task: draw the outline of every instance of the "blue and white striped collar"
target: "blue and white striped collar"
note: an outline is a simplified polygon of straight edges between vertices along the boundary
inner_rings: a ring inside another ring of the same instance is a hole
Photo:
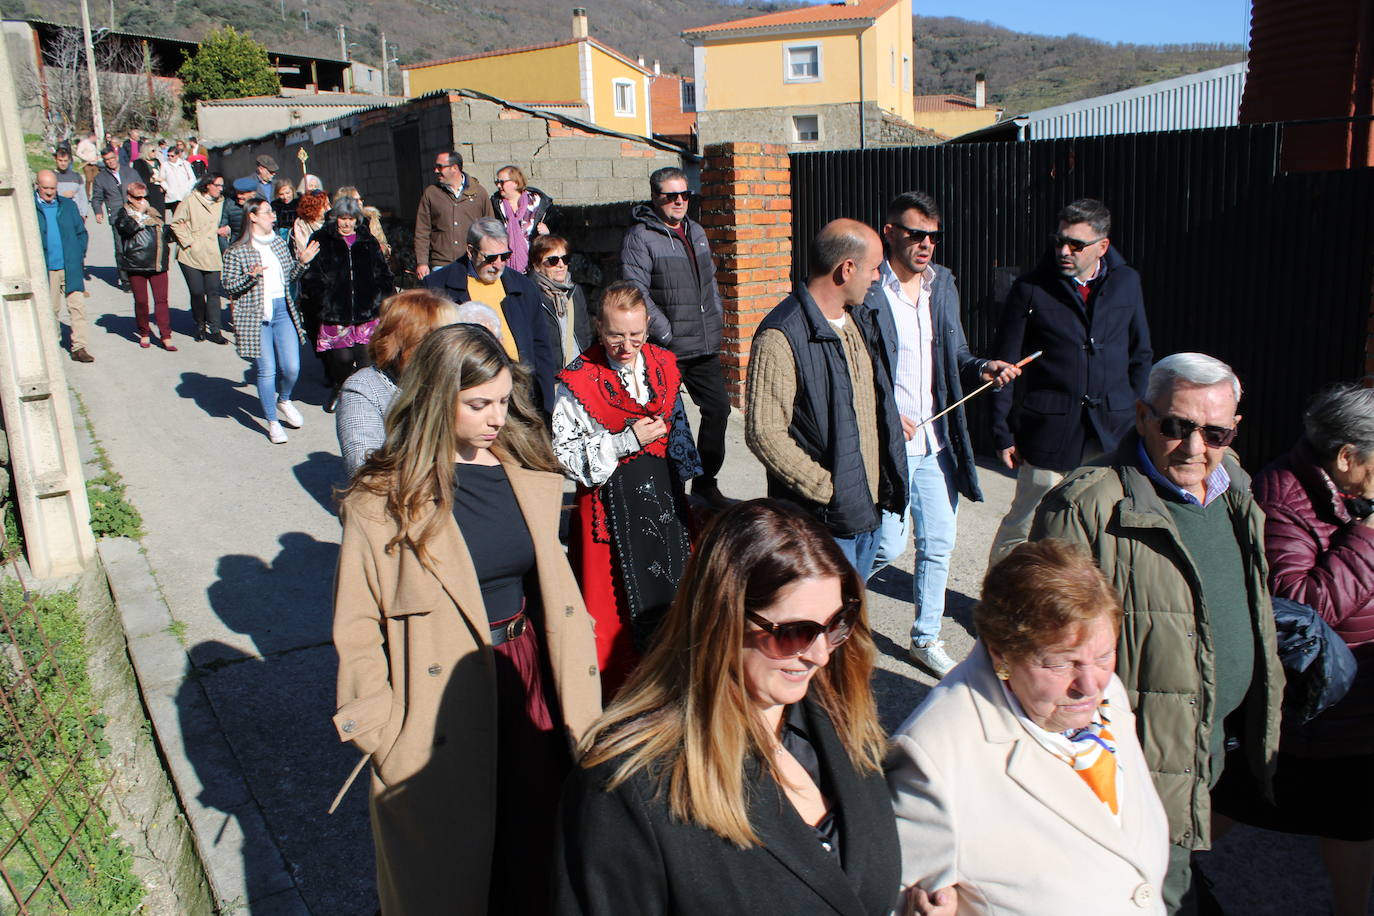
[[[1187,503],[1204,507],[1208,506],[1228,490],[1232,481],[1223,463],[1219,463],[1204,482],[1205,500],[1200,500],[1192,493],[1180,487],[1162,475],[1155,466],[1146,451],[1143,439],[1137,441],[1137,454],[1140,467],[1153,482]]]

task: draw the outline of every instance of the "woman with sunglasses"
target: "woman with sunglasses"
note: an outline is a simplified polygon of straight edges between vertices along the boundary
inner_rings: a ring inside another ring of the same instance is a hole
[[[1086,551],[1066,541],[1051,539],[1022,545],[987,573],[973,617],[979,639],[969,656],[946,675],[895,735],[887,772],[901,840],[903,885],[925,888],[955,886],[959,914],[1164,914],[1161,890],[1169,859],[1169,826],[1142,751],[1126,688],[1114,672],[1122,609],[1118,595]]]
[[[529,375],[487,330],[470,324],[437,328],[422,341],[402,373],[384,444],[366,461],[341,499],[343,528],[335,591],[334,640],[339,656],[337,731],[363,753],[371,776],[370,806],[381,910],[384,916],[547,913],[556,806],[575,742],[601,710],[593,633],[558,537],[562,479],[541,420],[529,403]]]
[[[595,322],[599,339],[559,374],[552,420],[554,448],[565,471],[578,485],[569,531],[569,555],[595,625],[604,699],[613,697],[646,650],[677,589],[690,549],[690,516],[684,484],[702,471],[680,395],[681,377],[673,354],[648,342],[648,308],[641,290],[629,281],[618,281],[605,289]]]
[[[658,638],[619,696],[582,739],[579,763],[565,786],[555,862],[555,906],[557,914],[712,914],[718,916],[815,913],[889,914],[897,899],[900,865],[891,804],[882,774],[884,740],[869,685],[875,649],[864,615],[864,586],[829,534],[816,521],[786,503],[760,498],[733,506],[716,517],[704,532]]]
[[[499,169],[495,179],[496,191],[491,195],[494,215],[505,224],[509,247],[512,253],[510,269],[525,273],[534,263],[530,254],[530,243],[550,232],[544,220],[552,203],[551,199],[539,189],[528,186],[523,171],[513,164]]]
[[[136,324],[140,347],[151,348],[151,329],[149,319],[149,298],[153,298],[156,321],[163,350],[172,351],[179,349],[173,344],[168,299],[168,273],[172,235],[164,221],[162,212],[149,206],[149,190],[144,182],[129,182],[126,191],[126,203],[114,216],[112,220],[117,242],[117,266],[128,274],[134,297]]]
[[[556,350],[560,367],[568,364],[591,343],[590,317],[582,287],[571,278],[568,242],[560,236],[550,234],[537,237],[529,247],[530,273],[540,290],[545,321],[548,326],[548,335]]]

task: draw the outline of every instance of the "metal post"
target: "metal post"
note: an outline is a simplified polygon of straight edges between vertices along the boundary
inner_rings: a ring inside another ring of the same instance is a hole
[[[96,66],[94,55],[89,12],[87,0],[81,0],[81,8],[84,46],[90,87],[93,127],[100,143],[104,143],[105,134],[102,107],[100,98]]]
[[[79,572],[95,555],[94,538],[59,345],[58,326],[49,303],[49,289],[13,80],[0,81],[0,362],[0,401],[9,442],[17,500],[23,525],[29,564],[36,575],[47,578]],[[11,73],[8,44],[0,40],[0,73]]]
[[[345,26],[341,23],[339,26],[339,36],[341,52],[341,59],[346,61],[349,60]]]
[[[382,95],[390,95],[388,73],[389,75],[388,58],[388,50],[385,32],[381,32],[381,36]]]

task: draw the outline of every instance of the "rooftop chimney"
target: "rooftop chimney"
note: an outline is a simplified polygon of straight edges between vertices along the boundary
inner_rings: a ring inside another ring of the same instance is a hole
[[[653,60],[653,71],[656,76],[661,75],[661,68],[659,60]]]
[[[637,56],[637,63],[639,67],[644,68],[645,64],[645,60],[642,54]]]
[[[572,36],[575,40],[589,38],[588,16],[585,8],[578,7],[573,9],[572,18]]]
[[[986,81],[985,74],[980,72],[975,75],[975,108],[980,109],[984,109],[986,102]]]

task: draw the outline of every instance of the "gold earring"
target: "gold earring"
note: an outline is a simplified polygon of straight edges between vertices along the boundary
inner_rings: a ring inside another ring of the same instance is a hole
[[[1008,681],[1010,677],[1010,671],[1005,667],[1000,667],[996,669],[996,676],[1001,680]]]

